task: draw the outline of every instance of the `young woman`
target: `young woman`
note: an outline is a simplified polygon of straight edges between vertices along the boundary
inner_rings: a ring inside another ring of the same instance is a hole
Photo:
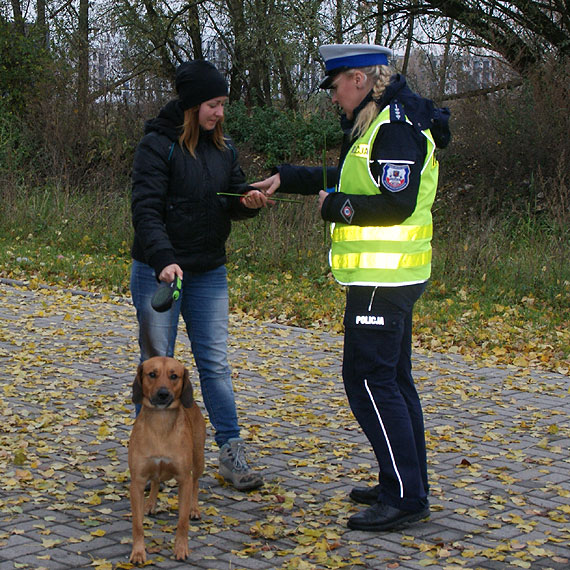
[[[351,409],[371,444],[379,465],[379,484],[370,488],[354,488],[349,495],[354,501],[371,506],[349,518],[348,528],[372,531],[392,530],[429,517],[427,466],[422,408],[411,373],[412,311],[415,303],[425,289],[431,267],[432,206],[436,191],[438,172],[435,149],[448,144],[447,110],[434,109],[433,103],[412,93],[401,75],[392,76],[388,64],[389,49],[374,44],[338,45],[320,47],[326,66],[326,78],[320,86],[331,91],[332,99],[344,112],[341,121],[344,136],[338,168],[327,168],[327,186],[337,186],[332,194],[323,191],[323,169],[281,165],[269,179],[253,184],[269,196],[276,191],[319,195],[319,209],[324,220],[332,222],[331,269],[337,281],[348,286],[344,322],[345,329],[343,380]]]
[[[135,232],[132,255],[131,291],[139,326],[140,361],[157,355],[173,356],[180,313],[185,323],[199,375],[202,397],[220,449],[219,466],[221,475],[238,489],[247,491],[263,484],[261,476],[250,468],[246,460],[244,442],[241,438],[227,355],[228,319],[228,296],[225,243],[230,233],[231,221],[254,217],[267,200],[260,191],[249,191],[232,142],[224,136],[222,127],[228,91],[225,79],[210,62],[192,61],[181,64],[176,71],[177,99],[168,103],[155,118],[146,123],[144,136],[136,149],[132,175],[132,218]],[[151,299],[160,282],[171,282],[177,277],[183,281],[179,299],[167,312],[157,312],[151,306]],[[221,192],[244,194],[240,197],[217,195]]]

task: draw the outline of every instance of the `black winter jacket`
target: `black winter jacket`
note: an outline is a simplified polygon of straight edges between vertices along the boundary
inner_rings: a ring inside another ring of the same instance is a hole
[[[259,210],[248,209],[240,203],[239,197],[218,196],[216,192],[244,193],[248,187],[238,161],[237,153],[230,140],[226,139],[227,149],[220,150],[214,145],[210,133],[201,130],[195,158],[177,142],[183,125],[183,113],[176,100],[167,104],[156,117],[145,124],[145,134],[137,148],[133,164],[131,209],[135,234],[131,254],[134,259],[151,265],[158,276],[164,267],[176,262],[184,271],[203,272],[217,268],[226,262],[225,244],[231,229],[231,220],[255,217]]]

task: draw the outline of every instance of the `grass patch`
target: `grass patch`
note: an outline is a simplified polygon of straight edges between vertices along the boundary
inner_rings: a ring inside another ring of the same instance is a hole
[[[417,304],[415,330],[415,349],[456,353],[482,364],[536,366],[567,373],[570,350],[569,317],[570,269],[566,261],[570,256],[567,231],[545,221],[516,219],[496,221],[485,227],[475,223],[445,227],[445,220],[436,220],[433,278],[427,291]],[[14,192],[3,201],[0,227],[0,277],[24,281],[33,286],[42,283],[121,296],[129,296],[131,226],[128,195],[95,196],[50,188]],[[314,198],[305,198],[306,205],[281,204],[252,220],[236,223],[228,244],[231,311],[285,324],[341,332],[345,291],[332,278],[327,263],[329,240],[324,223],[317,214]]]

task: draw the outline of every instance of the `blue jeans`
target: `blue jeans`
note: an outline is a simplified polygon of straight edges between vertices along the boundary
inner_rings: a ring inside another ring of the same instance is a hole
[[[151,299],[158,285],[154,270],[149,265],[133,260],[131,275],[131,293],[139,325],[140,362],[157,355],[173,357],[180,313],[185,323],[199,377],[203,401],[215,431],[215,440],[220,447],[229,439],[239,437],[240,433],[230,369],[227,358],[228,320],[228,298],[227,275],[225,266],[201,273],[185,272],[180,296],[169,311],[162,313],[156,312],[151,306]]]

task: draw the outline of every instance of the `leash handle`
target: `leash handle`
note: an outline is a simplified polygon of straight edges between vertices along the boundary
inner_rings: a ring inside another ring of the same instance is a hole
[[[173,303],[179,298],[182,285],[182,281],[177,275],[171,283],[162,282],[160,283],[151,300],[151,305],[154,310],[158,312],[164,312],[170,309]]]

